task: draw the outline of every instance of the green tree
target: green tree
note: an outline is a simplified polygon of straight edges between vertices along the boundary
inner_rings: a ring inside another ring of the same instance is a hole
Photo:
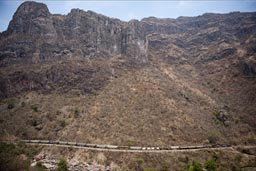
[[[192,165],[188,167],[190,168],[187,170],[192,171],[203,171],[203,168],[201,164],[197,162],[193,161]]]
[[[133,146],[135,144],[131,141],[128,141],[127,144],[129,146]]]
[[[208,139],[209,143],[214,144],[219,140],[219,138],[217,134],[218,133],[212,132],[210,132],[208,136]]]
[[[36,169],[36,171],[45,171],[46,169],[44,165],[40,162],[37,162],[35,167]]]
[[[31,109],[35,112],[36,112],[40,111],[38,109],[38,107],[35,103],[34,105],[31,105]]]
[[[164,163],[161,168],[160,171],[169,171],[170,169],[167,163]]]
[[[57,171],[68,171],[68,168],[66,160],[63,158],[61,158],[59,164],[58,162],[58,167]]]
[[[136,164],[136,171],[143,171],[143,167],[142,166],[144,163],[144,159],[142,158],[138,158],[135,160]]]
[[[217,166],[216,162],[212,159],[208,160],[207,160],[204,165],[204,166],[207,171],[216,171],[217,170]]]

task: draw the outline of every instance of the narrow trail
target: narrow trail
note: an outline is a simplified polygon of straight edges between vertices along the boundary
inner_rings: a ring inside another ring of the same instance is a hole
[[[95,144],[91,144],[72,142],[55,141],[47,140],[21,140],[21,142],[23,142],[27,144],[27,145],[52,146],[60,147],[73,148],[83,149],[97,151],[103,151],[118,152],[139,153],[155,153],[182,152],[186,152],[205,150],[227,150],[239,153],[242,153],[236,149],[238,148],[256,148],[256,145],[247,146],[245,145],[241,145],[233,146],[221,144],[209,145],[188,146],[178,146],[158,147],[145,147],[125,146],[104,145]],[[0,142],[11,143],[17,143],[17,141],[2,141]]]

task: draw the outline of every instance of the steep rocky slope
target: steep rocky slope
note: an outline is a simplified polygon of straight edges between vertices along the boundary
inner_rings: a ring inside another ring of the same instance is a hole
[[[205,14],[197,17],[180,17],[176,19],[160,19],[152,17],[125,22],[88,11],[74,9],[67,15],[51,15],[46,5],[33,2],[25,2],[17,10],[7,30],[0,34],[0,94],[1,100],[0,131],[2,139],[15,138],[29,138],[56,139],[125,145],[129,144],[142,145],[154,145],[199,144],[218,141],[232,144],[239,143],[255,143],[256,101],[256,35],[256,13]]]

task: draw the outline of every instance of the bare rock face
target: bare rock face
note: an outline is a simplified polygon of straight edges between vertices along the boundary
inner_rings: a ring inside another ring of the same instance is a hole
[[[54,62],[61,60],[78,58],[82,60],[90,60],[102,58],[106,61],[112,58],[121,57],[125,62],[126,66],[137,64],[146,64],[158,62],[163,62],[167,64],[201,64],[206,65],[229,59],[233,62],[233,66],[237,67],[243,75],[253,77],[255,76],[255,53],[256,17],[255,13],[241,13],[237,12],[224,15],[208,13],[197,17],[180,17],[176,19],[160,19],[153,17],[144,18],[140,21],[136,20],[132,20],[128,22],[124,22],[118,19],[110,18],[91,11],[85,11],[78,9],[72,9],[70,13],[66,15],[59,15],[51,14],[45,4],[29,1],[22,4],[15,13],[6,31],[0,34],[0,66],[10,66],[14,64],[42,64],[50,61]],[[52,83],[59,84],[62,77],[55,78],[49,77],[49,72],[60,72],[60,75],[69,75],[63,70],[72,71],[74,66],[67,68],[57,64],[53,69],[47,69],[44,73],[40,73],[40,78],[35,78],[36,73],[29,73],[16,72],[11,74],[13,78],[7,79],[2,78],[0,81],[4,83],[1,87],[1,96],[4,97],[8,94],[13,94],[11,88],[17,86],[20,88],[12,88],[20,92],[35,89],[42,89],[42,84],[49,88]],[[113,68],[109,68],[107,65],[102,68],[102,78],[107,78],[115,72]],[[72,78],[71,74],[68,79]]]
[[[235,12],[227,14],[213,14],[209,13],[195,17],[180,17],[176,19],[162,19],[151,17],[125,22],[89,11],[74,9],[66,15],[51,14],[44,4],[33,2],[24,2],[18,9],[9,25],[8,29],[0,34],[0,100],[2,99],[0,106],[0,135],[13,135],[24,138],[56,139],[56,136],[68,140],[75,140],[83,142],[88,140],[94,143],[101,143],[126,145],[128,141],[134,141],[134,145],[162,146],[192,143],[201,145],[211,133],[218,134],[220,140],[243,142],[255,135],[256,73],[256,13],[245,13]],[[216,111],[221,111],[222,106],[228,106],[228,115],[223,113],[213,116]],[[38,104],[38,112],[30,108]],[[32,117],[41,124],[35,125]],[[64,119],[67,123],[60,122]]]
[[[127,23],[95,13],[91,11],[86,12],[78,9],[72,9],[70,13],[66,16],[58,15],[52,15],[45,4],[33,2],[25,2],[19,7],[12,20],[6,32],[2,33],[1,38],[2,42],[6,46],[1,48],[1,65],[5,65],[9,63],[14,63],[21,60],[18,58],[25,58],[26,62],[34,62],[45,61],[74,56],[87,58],[95,56],[102,56],[125,55],[135,59],[139,62],[147,62],[147,42],[139,21],[132,21]]]
[[[121,39],[121,21],[115,19],[111,19],[107,17],[97,14],[91,11],[85,12],[81,10],[77,9],[73,9],[65,18],[63,22],[59,21],[62,28],[58,30],[58,36],[64,39],[64,44],[68,44],[69,42],[73,42],[72,49],[69,49],[70,52],[74,51],[75,54],[82,57],[87,57],[94,56],[97,54],[102,54],[105,56],[111,54],[120,54],[121,45],[119,43]]]
[[[102,58],[106,63],[100,67],[100,72],[96,71],[88,66],[83,66],[77,67],[76,64],[54,64],[55,67],[49,68],[40,73],[31,73],[15,72],[10,74],[11,78],[1,78],[2,86],[0,87],[1,97],[5,97],[19,92],[34,90],[48,90],[49,87],[64,86],[69,90],[69,84],[65,85],[68,80],[72,80],[75,74],[81,80],[84,74],[93,79],[92,73],[100,73],[101,77],[105,81],[94,79],[90,85],[82,81],[78,88],[84,90],[84,92],[92,92],[99,89],[97,85],[104,85],[110,76],[115,75],[115,69],[110,68],[114,66],[118,67],[119,64],[107,64],[108,60],[112,61],[117,57],[124,59],[126,67],[130,65],[156,63],[163,62],[168,65],[187,64],[201,64],[206,65],[229,59],[233,62],[233,66],[237,66],[243,76],[255,77],[255,53],[256,17],[255,13],[241,13],[237,12],[224,15],[208,13],[197,17],[180,17],[176,19],[161,19],[153,17],[144,18],[141,21],[133,20],[126,22],[99,14],[92,11],[85,11],[78,9],[72,9],[70,13],[66,15],[61,15],[51,14],[45,4],[33,2],[24,2],[16,11],[6,31],[0,34],[0,66],[11,66],[14,64],[43,64],[50,61],[55,62],[60,60],[71,59],[92,60]],[[87,86],[87,89],[81,86]],[[55,75],[59,72],[59,76]]]
[[[41,3],[28,2],[24,2],[17,10],[12,20],[9,25],[8,30],[8,34],[19,34],[17,33],[24,34],[31,34],[31,35],[35,34],[44,35],[49,34],[53,34],[55,30],[53,26],[53,23],[51,15],[46,5]]]
[[[13,17],[13,18],[8,27],[7,31],[3,32],[1,36],[1,43],[5,45],[5,46],[1,48],[1,64],[5,65],[11,63],[16,62],[22,62],[22,60],[26,62],[38,62],[39,60],[41,48],[44,43],[54,44],[57,36],[56,31],[53,24],[52,16],[49,11],[46,5],[41,3],[29,2],[24,2],[17,10]]]
[[[138,63],[148,63],[148,53],[149,45],[157,45],[158,38],[152,42],[151,38],[155,39],[157,35],[177,35],[168,38],[167,44],[170,42],[182,48],[187,49],[193,46],[202,45],[207,45],[212,42],[219,42],[223,41],[228,43],[240,40],[245,42],[246,37],[256,33],[255,16],[252,12],[243,14],[237,13],[232,13],[224,16],[217,14],[207,14],[197,17],[181,17],[177,19],[160,19],[153,17],[145,18],[140,21],[136,20],[132,20],[128,22],[124,22],[117,19],[107,17],[91,11],[85,11],[77,9],[72,9],[68,15],[52,15],[45,4],[33,2],[24,2],[17,10],[7,30],[1,34],[0,49],[0,66],[4,66],[10,64],[19,62],[32,63],[47,61],[57,60],[61,58],[72,57],[90,58],[95,56],[108,57],[119,55],[127,56],[132,61]],[[218,54],[209,55],[209,58],[204,58],[203,61],[216,60],[235,52],[235,48],[229,48]],[[249,53],[254,53],[253,46]],[[161,45],[163,41],[159,41]]]

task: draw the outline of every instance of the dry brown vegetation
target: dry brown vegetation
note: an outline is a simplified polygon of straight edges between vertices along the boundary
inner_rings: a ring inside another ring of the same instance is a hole
[[[90,11],[86,12],[77,9],[64,16],[52,15],[44,4],[32,2],[25,2],[21,8],[17,11],[7,31],[0,34],[0,140],[27,139],[39,139],[62,140],[102,144],[150,146],[191,145],[212,143],[239,144],[256,144],[255,134],[256,130],[256,82],[255,13],[206,14],[196,17],[180,17],[176,19],[158,19],[153,17],[125,22],[94,13]],[[165,159],[165,154],[160,154],[152,157],[155,162],[145,167],[152,167],[159,158],[173,163],[172,168],[179,168],[183,162],[177,160],[185,155],[172,153]],[[232,161],[235,156],[220,151],[218,155],[223,157],[226,162],[226,168],[230,168],[228,158]],[[140,158],[150,162],[150,157],[133,154],[126,167],[133,166],[133,159]],[[122,165],[121,161],[125,162],[130,157],[122,154],[111,154],[112,158],[120,159],[117,163]],[[188,154],[200,160],[206,159],[208,151]],[[31,13],[24,14],[25,7],[29,8]],[[30,21],[31,15],[35,16],[34,20]],[[219,161],[221,167],[225,164]],[[74,25],[80,26],[74,29]],[[19,22],[21,17],[23,22]]]

